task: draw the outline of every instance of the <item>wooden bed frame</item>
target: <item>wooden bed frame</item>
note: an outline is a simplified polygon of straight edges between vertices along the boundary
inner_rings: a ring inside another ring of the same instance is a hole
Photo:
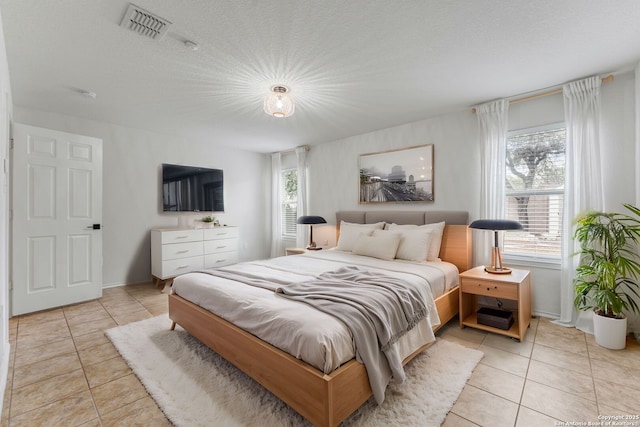
[[[353,359],[331,373],[327,374],[288,354],[202,308],[176,295],[169,295],[169,316],[173,322],[172,330],[178,323],[188,332],[277,396],[314,425],[321,426],[336,426],[364,403],[372,394],[364,365]],[[440,255],[441,259],[455,264],[461,272],[471,268],[471,233],[466,225],[447,225],[444,232]],[[459,286],[436,299],[437,310],[443,325],[458,313],[458,302]],[[425,345],[405,359],[406,363],[430,345]],[[365,222],[378,222],[374,215]],[[419,220],[404,223],[425,223]],[[424,219],[426,212],[421,212]]]

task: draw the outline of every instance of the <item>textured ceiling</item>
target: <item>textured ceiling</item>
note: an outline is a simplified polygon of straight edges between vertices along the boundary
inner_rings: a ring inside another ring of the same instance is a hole
[[[71,115],[261,152],[271,152],[305,144],[317,144],[467,108],[481,102],[537,90],[594,74],[628,69],[640,60],[640,0],[549,0],[473,0],[459,1],[413,0],[135,0],[135,4],[173,22],[168,34],[160,41],[145,38],[119,26],[129,2],[119,0],[0,0],[9,64],[14,105]],[[285,119],[270,118],[262,110],[262,100],[272,84],[287,84],[296,100],[296,115]],[[184,47],[184,40],[195,41],[201,47],[195,52]],[[98,93],[95,100],[79,95],[82,89]]]

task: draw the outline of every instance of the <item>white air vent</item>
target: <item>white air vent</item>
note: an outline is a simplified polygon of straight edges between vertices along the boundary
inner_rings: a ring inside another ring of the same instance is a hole
[[[133,4],[130,4],[124,16],[120,25],[125,28],[129,29],[143,36],[151,38],[155,40],[160,40],[167,32],[171,22],[165,19],[151,13]]]

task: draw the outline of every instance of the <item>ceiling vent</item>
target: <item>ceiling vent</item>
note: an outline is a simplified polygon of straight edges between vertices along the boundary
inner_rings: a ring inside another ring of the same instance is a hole
[[[140,35],[156,40],[160,40],[167,32],[171,22],[145,10],[133,4],[130,4],[121,22],[121,26],[137,33]]]

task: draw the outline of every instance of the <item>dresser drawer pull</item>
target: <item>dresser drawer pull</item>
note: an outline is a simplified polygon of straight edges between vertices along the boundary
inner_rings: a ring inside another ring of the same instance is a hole
[[[182,254],[187,253],[190,251],[188,250],[180,250],[182,251],[177,251],[176,254]]]
[[[223,236],[229,233],[223,232],[219,233],[217,233],[217,236]]]
[[[225,262],[227,260],[225,259],[219,259],[221,260],[216,260],[216,264],[217,263]]]
[[[185,239],[189,237],[190,236],[183,235],[185,236],[176,236],[175,239]]]
[[[177,269],[184,269],[189,267],[189,265],[181,265],[183,266],[178,266]]]
[[[216,249],[222,249],[228,247],[225,245],[223,246],[217,246]]]

